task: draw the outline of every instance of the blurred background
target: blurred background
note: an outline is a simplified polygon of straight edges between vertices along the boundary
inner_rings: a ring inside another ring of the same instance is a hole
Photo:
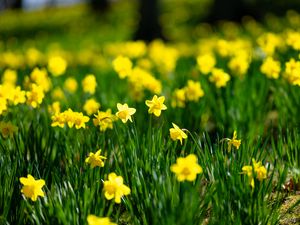
[[[83,34],[88,42],[88,35],[100,41],[137,40],[144,40],[148,42],[157,39],[162,39],[168,41],[181,41],[194,40],[206,34],[212,29],[211,24],[220,24],[220,21],[231,21],[235,23],[242,23],[246,20],[264,21],[267,18],[275,18],[275,16],[285,16],[289,9],[296,13],[300,11],[300,0],[0,0],[0,37],[2,41],[16,42],[13,37],[19,39],[38,40],[43,41],[51,36],[54,40],[59,34],[61,39],[72,34],[77,41]]]

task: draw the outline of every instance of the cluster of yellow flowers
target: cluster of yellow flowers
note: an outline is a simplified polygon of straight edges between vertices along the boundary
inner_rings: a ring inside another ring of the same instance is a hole
[[[83,79],[81,82],[84,94],[85,93],[87,93],[91,95],[95,94],[97,85],[97,81],[95,75],[93,74],[87,74]],[[68,92],[72,94],[73,94],[77,91],[78,87],[78,83],[76,79],[75,78],[71,76],[66,79],[64,83],[64,89]],[[58,95],[60,95],[64,96],[64,93],[62,93]],[[59,97],[62,98],[64,97]]]
[[[127,123],[127,121],[133,122],[132,116],[135,114],[136,110],[137,109],[129,107],[127,103],[122,104],[117,102],[117,111],[114,116],[109,108],[105,111],[99,111],[100,104],[93,99],[88,99],[84,106],[84,110],[90,115],[97,111],[96,115],[94,113],[93,123],[96,127],[98,126],[102,132],[113,128],[113,122],[119,118],[123,123]],[[51,126],[54,127],[58,126],[59,127],[64,128],[65,124],[66,124],[71,128],[75,126],[75,129],[86,128],[86,123],[91,119],[87,116],[85,116],[80,112],[73,112],[72,109],[65,110],[64,112],[60,112],[60,104],[57,100],[48,107],[49,112],[53,115],[51,116],[52,121]],[[149,114],[153,114],[157,117],[161,116],[161,112],[167,109],[167,106],[164,104],[165,98],[164,96],[160,96],[154,95],[151,100],[146,100],[145,103],[149,108],[148,111]],[[180,140],[182,145],[182,140],[188,137],[177,125],[173,124],[174,129],[173,127],[170,131],[172,140]]]
[[[116,173],[110,173],[108,176],[108,180],[103,181],[103,189],[104,195],[107,200],[111,200],[114,199],[115,203],[120,204],[123,196],[129,195],[131,191],[129,187],[123,184],[123,176],[117,176]],[[20,177],[20,181],[22,185],[21,193],[27,198],[29,198],[33,201],[37,201],[38,197],[43,197],[46,195],[42,189],[45,184],[45,180],[42,179],[36,180],[32,175],[28,174],[27,177]],[[91,168],[97,167],[104,167],[104,163],[105,157],[101,155],[101,148],[95,153],[90,152],[88,157],[85,160],[85,162],[91,165]],[[114,225],[116,223],[112,223],[108,217],[101,218],[94,215],[88,215],[87,220],[89,225],[97,224]]]
[[[235,40],[215,39],[211,38],[213,39],[205,40],[200,41],[200,53],[197,57],[197,62],[198,68],[201,74],[207,75],[215,69],[220,69],[215,67],[217,63],[217,59],[215,53],[217,53],[219,57],[228,59],[228,63],[227,65],[231,73],[242,78],[247,72],[250,65],[252,52],[251,54],[252,49],[251,42],[240,38]],[[202,45],[203,41],[206,43]]]
[[[36,68],[32,71],[31,76],[32,82],[25,78],[25,85],[30,90],[26,91],[22,90],[20,86],[16,86],[17,78],[17,73],[15,70],[7,69],[4,72],[2,78],[2,83],[0,86],[0,115],[8,109],[8,104],[15,105],[21,104],[27,102],[27,104],[34,108],[38,107],[42,102],[45,95],[45,91],[48,91],[50,88],[50,86],[48,78],[46,72]]]
[[[51,89],[52,85],[51,80],[48,76],[47,70],[44,68],[40,69],[40,68],[35,67],[32,71],[29,78],[27,75],[25,78],[24,84],[25,82],[25,87],[30,85],[30,83],[34,83],[42,88],[43,92],[47,92]]]
[[[123,178],[122,176],[118,176],[114,173],[110,173],[108,176],[108,180],[104,181],[103,184],[104,185],[103,189],[105,197],[108,200],[114,199],[115,203],[120,204],[121,202],[121,198],[126,195],[129,195],[131,191],[129,187],[123,184]],[[101,218],[94,215],[88,215],[87,220],[89,225],[100,225],[98,224],[105,225],[116,225],[115,223],[111,222],[109,218],[107,217],[103,217]]]
[[[161,72],[162,74],[171,72],[175,69],[177,60],[179,56],[179,53],[177,49],[173,47],[167,46],[162,42],[160,41],[153,41],[149,46],[149,57],[154,63]]]
[[[285,62],[285,68],[283,72],[283,78],[284,78],[291,84],[300,86],[300,61],[290,57],[289,61]],[[270,56],[266,58],[265,58],[260,68],[261,72],[271,79],[278,79],[282,70],[281,65],[279,61],[274,59],[274,58]]]
[[[42,103],[46,93],[51,90],[52,86],[51,79],[48,77],[47,70],[43,68],[39,68],[35,67],[30,74],[31,75],[24,78],[24,87],[28,90],[26,91],[22,90],[20,86],[16,86],[17,78],[17,70],[7,69],[5,70],[2,77],[2,82],[0,86],[0,115],[7,110],[9,104],[14,105],[25,103],[25,102],[32,107],[36,108]],[[91,94],[95,94],[95,89],[97,85],[96,80],[94,75],[90,74],[82,80],[83,91]],[[84,110],[90,115],[98,110],[101,105],[92,99],[89,99],[84,106]],[[66,90],[72,93],[77,90],[77,81],[73,78],[68,78],[65,82],[65,86]],[[59,89],[54,89],[52,92],[54,98],[58,98],[62,99],[64,97],[64,93]],[[56,71],[55,74],[61,74]]]
[[[160,94],[162,89],[162,87],[161,82],[154,77],[149,71],[138,66],[137,66],[133,68],[133,64],[129,58],[127,57],[121,56],[116,57],[113,62],[113,66],[114,70],[119,74],[120,79],[128,78],[128,80],[132,97],[136,100],[140,100],[142,99],[144,90],[148,90],[152,92],[153,93]]]
[[[147,47],[144,41],[127,41],[126,42],[116,43],[107,44],[105,47],[105,51],[111,56],[122,55],[128,57],[132,59],[140,58],[144,56],[146,56],[145,55],[147,51]]]
[[[26,102],[26,95],[29,95],[30,91],[28,92],[23,91],[20,86],[16,86],[13,84],[5,82],[6,83],[1,84],[0,87],[0,115],[2,114],[8,109],[9,105],[13,105],[15,106]]]
[[[206,75],[210,73],[211,73],[211,77],[210,75],[209,80],[215,84],[217,88],[224,87],[225,87],[227,82],[230,80],[230,76],[225,72],[221,69],[215,67],[216,61],[216,60],[213,54],[211,53],[206,53],[198,56],[197,59],[198,68],[202,74]],[[234,61],[230,61],[230,68],[234,68],[234,64],[233,66]]]
[[[149,69],[152,65],[152,63],[157,66],[157,69],[164,73],[172,72],[176,66],[176,62],[179,56],[178,50],[175,48],[166,45],[162,42],[157,40],[158,41],[154,41],[147,47],[145,43],[140,41],[134,42],[128,42],[117,44],[112,45],[108,45],[108,49],[109,54],[114,55],[123,55],[116,58],[113,63],[115,70],[119,73],[120,78],[124,78],[129,75],[130,71],[132,67],[132,63],[129,59],[138,59],[138,65],[145,69]]]
[[[200,98],[204,96],[204,92],[199,81],[188,80],[187,85],[184,87],[180,89],[175,89],[174,93],[173,91],[173,96],[172,101],[171,103],[172,107],[185,107],[186,100],[187,101],[198,102]]]
[[[141,67],[135,67],[132,71],[132,72],[128,79],[130,87],[131,88],[132,88],[131,94],[134,99],[139,100],[143,97],[143,91],[148,89],[151,93],[160,94],[162,90],[162,86],[161,82],[152,75],[148,70],[140,68]]]
[[[123,180],[122,176],[117,176],[116,173],[110,173],[108,176],[108,180],[103,182],[104,185],[103,189],[105,197],[108,200],[114,199],[117,204],[121,203],[121,198],[126,195],[129,195],[131,191],[130,188],[123,184]],[[90,152],[88,157],[85,160],[85,162],[91,165],[91,168],[97,167],[104,167],[104,161],[106,157],[101,155],[101,149],[100,149],[95,153]]]
[[[203,171],[202,167],[197,163],[197,155],[191,154],[184,158],[182,157],[177,158],[176,163],[171,166],[171,171],[175,173],[178,181],[182,182],[186,180],[189,181],[194,181],[199,173],[202,173]],[[247,165],[242,167],[242,173],[247,175],[249,179],[249,183],[253,189],[255,186],[255,179],[261,181],[267,178],[267,169],[263,166],[261,162],[256,162],[255,159],[252,159],[252,165]],[[237,139],[236,131],[235,131],[232,139],[227,138],[223,139],[228,141],[228,151],[230,151],[233,145],[238,150],[242,141]],[[170,129],[170,133],[175,132],[175,130],[180,137],[179,140],[181,141],[185,134],[173,123],[174,128]],[[171,136],[172,138],[172,133]]]
[[[277,34],[269,32],[268,32],[261,34],[257,39],[257,41],[258,45],[263,52],[265,54],[268,56],[273,56],[277,49],[282,48],[283,46],[284,41],[283,41],[281,36]]]
[[[254,188],[255,186],[255,182],[254,178],[256,178],[260,181],[261,181],[267,178],[267,171],[265,167],[263,166],[261,162],[256,162],[255,159],[252,159],[252,165],[243,166],[242,171],[244,172],[241,172],[245,174],[248,176],[251,187]]]
[[[61,113],[58,113],[56,114],[51,117],[52,121],[51,126],[54,127],[58,126],[62,128],[63,128],[65,124],[67,124],[71,129],[74,125],[76,129],[85,128],[86,126],[86,124],[85,123],[89,121],[89,117],[85,116],[80,112],[73,112],[69,107],[69,109]]]
[[[61,76],[66,74],[69,65],[81,65],[85,66],[88,65],[92,67],[97,68],[107,69],[109,64],[108,60],[101,55],[98,50],[97,52],[94,47],[86,46],[82,49],[78,49],[78,51],[73,51],[71,53],[63,49],[62,48],[59,43],[55,43],[52,47],[50,43],[49,51],[44,52],[39,49],[30,46],[24,49],[24,52],[21,53],[19,49],[15,51],[10,50],[2,52],[0,52],[0,67],[5,68],[14,68],[12,69],[24,68],[26,66],[33,68],[37,66],[41,66],[46,67],[49,72],[54,76]],[[104,53],[109,54],[109,50]],[[121,44],[124,45],[124,43]]]
[[[258,47],[254,47],[250,40],[239,38],[234,39],[236,40],[214,39],[204,39],[199,42],[201,47],[199,49],[200,54],[196,58],[198,68],[201,74],[207,75],[210,74],[209,80],[215,83],[218,88],[226,86],[226,83],[231,79],[227,72],[223,71],[216,67],[217,63],[217,57],[228,58],[228,68],[231,72],[232,75],[236,75],[241,78],[242,78],[246,75],[253,57],[259,58],[262,62],[260,69],[261,73],[272,79],[278,79],[280,75],[281,71],[283,71],[283,77],[290,83],[294,85],[300,85],[299,78],[299,60],[295,58],[292,58],[285,63],[285,67],[283,69],[277,55],[277,51],[285,51],[290,48],[297,51],[300,49],[299,39],[300,35],[300,32],[292,30],[288,30],[277,34],[269,32],[265,32],[258,36],[257,41]],[[183,94],[177,89],[173,94],[178,96]],[[185,104],[177,104],[182,106],[183,108]]]
[[[199,49],[189,52],[190,55],[195,54],[198,68],[201,74],[208,75],[208,79],[215,84],[217,88],[225,87],[232,78],[229,74],[241,77],[246,75],[253,57],[261,61],[261,73],[272,79],[278,79],[280,75],[293,85],[300,85],[300,59],[292,58],[281,65],[277,54],[279,50],[284,52],[289,49],[298,50],[300,32],[292,30],[287,30],[281,33],[261,33],[257,39],[257,46],[248,39],[239,37],[228,39],[219,38],[199,39]],[[77,63],[71,54],[58,48],[50,53],[43,53],[37,49],[32,47],[25,50],[25,55],[17,52],[2,52],[0,56],[2,68],[20,68],[27,64],[33,70],[23,81],[25,90],[16,85],[18,78],[16,69],[6,69],[2,76],[2,83],[0,87],[0,115],[7,111],[9,104],[15,105],[25,103],[35,108],[41,104],[47,92],[51,91],[53,99],[64,99],[64,91],[59,87],[52,88],[52,83],[47,71],[55,77],[66,74],[68,64]],[[161,79],[172,79],[178,57],[182,54],[180,45],[170,47],[159,41],[155,41],[148,45],[140,42],[126,42],[112,45],[108,44],[104,49],[104,53],[116,57],[113,61],[113,67],[121,79],[126,78],[129,84],[129,92],[135,100],[142,100],[146,89],[158,96],[162,91],[162,82],[153,75],[161,72]],[[198,101],[204,94],[199,81],[188,80],[186,87],[173,89],[171,107],[184,107],[188,101]],[[93,95],[96,91],[97,83],[95,75],[89,73],[82,81],[83,92]],[[97,113],[101,105],[95,100],[88,99],[82,109],[89,115]],[[64,83],[64,90],[73,94],[78,88],[77,80],[73,77],[68,77]],[[220,58],[228,63],[226,68],[218,68]],[[93,48],[86,51],[93,52]]]
[[[154,95],[152,99],[153,100],[146,100],[145,103],[149,108],[148,111],[149,114],[154,114],[154,116],[159,117],[161,116],[161,111],[167,109],[167,105],[164,105],[165,97],[163,96],[158,97],[157,95]],[[121,119],[123,123],[126,123],[128,120],[132,122],[132,118],[131,116],[136,112],[136,108],[129,108],[127,104],[126,103],[122,105],[122,104],[118,103],[117,105],[118,111],[116,114],[117,117]],[[174,128],[170,128],[170,135],[171,139],[175,141],[179,140],[182,145],[182,139],[187,139],[187,136],[182,129],[179,128],[176,124],[172,123],[173,127]],[[112,121],[111,119],[108,121]],[[98,120],[95,121],[98,122]],[[112,128],[112,123],[111,126]]]

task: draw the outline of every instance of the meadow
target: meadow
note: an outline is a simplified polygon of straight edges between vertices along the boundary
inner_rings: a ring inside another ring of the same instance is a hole
[[[136,21],[135,6],[128,1],[121,1],[114,4],[108,14],[94,15],[84,6],[33,12],[5,12],[0,15],[0,190],[0,224],[77,224],[100,225],[213,224],[300,224],[300,126],[300,15],[291,10],[282,18],[270,16],[261,24],[247,16],[241,24],[222,22],[213,26],[208,24],[188,25],[182,7],[167,11],[163,21],[170,42],[156,40],[150,43],[130,40]],[[170,23],[166,18],[173,13],[182,16]]]

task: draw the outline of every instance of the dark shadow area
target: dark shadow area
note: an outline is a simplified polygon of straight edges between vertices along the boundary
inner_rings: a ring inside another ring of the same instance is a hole
[[[147,42],[149,42],[155,39],[160,39],[165,40],[167,39],[163,36],[162,31],[161,25],[159,22],[159,17],[160,13],[159,6],[159,0],[141,0],[139,4],[139,12],[140,18],[137,30],[136,31],[133,38],[135,40],[143,40]]]

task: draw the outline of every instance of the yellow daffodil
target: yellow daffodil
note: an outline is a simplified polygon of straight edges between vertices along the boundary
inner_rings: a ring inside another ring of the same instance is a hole
[[[27,178],[23,177],[20,178],[20,181],[23,186],[21,190],[21,193],[23,193],[25,197],[30,198],[31,198],[32,201],[36,201],[38,196],[44,197],[44,191],[43,193],[42,188],[45,184],[45,182],[43,179],[35,180],[33,176],[29,174],[28,173]]]
[[[6,69],[3,74],[2,77],[2,82],[4,83],[8,83],[12,85],[13,87],[16,83],[17,79],[17,71],[15,70],[10,69]]]
[[[121,198],[125,195],[129,195],[131,191],[130,188],[123,184],[123,180],[122,176],[118,176],[114,173],[110,173],[108,176],[108,180],[106,181],[104,181],[104,185],[103,189],[105,197],[108,200],[114,199],[117,204],[121,203]]]
[[[231,43],[228,41],[223,39],[219,39],[218,41],[217,39],[216,45],[216,49],[218,53],[221,57],[228,57],[229,53],[230,55]]]
[[[74,117],[72,122],[74,123],[76,129],[85,128],[86,128],[86,124],[84,124],[88,122],[90,118],[86,116],[83,115],[83,113],[74,112]]]
[[[131,74],[132,68],[132,63],[129,58],[121,56],[118,56],[115,60],[114,58],[113,65],[114,69],[118,74],[121,79],[123,79]]]
[[[184,108],[185,106],[186,96],[185,89],[175,89],[175,92],[174,90],[171,104],[172,107],[177,107]]]
[[[88,157],[85,160],[86,163],[90,164],[92,168],[97,167],[95,166],[104,167],[104,162],[103,160],[107,158],[101,155],[101,149],[100,149],[95,153],[90,152]]]
[[[27,64],[31,67],[33,67],[37,65],[42,61],[43,55],[40,51],[35,48],[29,48],[28,50],[27,48],[26,54],[26,58]]]
[[[50,78],[48,76],[46,69],[42,69],[35,67],[37,68],[34,68],[30,75],[30,77],[31,81],[35,83],[42,88],[44,92],[48,92],[52,86]]]
[[[69,108],[69,109],[65,111],[60,114],[65,120],[65,123],[69,126],[67,127],[72,128],[74,125],[75,118],[76,114],[77,113],[73,112],[73,110]]]
[[[48,69],[53,75],[54,76],[60,76],[64,74],[66,70],[67,66],[67,62],[63,57],[59,56],[54,56],[50,58],[49,57],[48,65]]]
[[[275,60],[271,57],[267,57],[263,62],[263,63],[260,68],[260,71],[269,78],[273,79],[277,79],[279,76],[281,69],[280,62]]]
[[[148,113],[151,114],[153,113],[156,117],[159,117],[161,115],[161,111],[167,109],[166,105],[163,104],[165,100],[165,97],[163,96],[157,97],[157,95],[154,95],[152,99],[153,100],[146,100],[145,103],[149,108]]]
[[[232,73],[239,76],[241,78],[243,78],[247,72],[250,65],[250,57],[246,54],[248,53],[242,51],[240,52],[231,58],[229,62],[228,61],[228,66]]]
[[[133,87],[134,90],[138,90],[140,91],[144,89],[148,90],[153,93],[158,94],[160,94],[162,89],[162,85],[161,82],[157,79],[148,71],[139,67],[135,67],[132,71],[131,75],[128,78],[130,83]]]
[[[31,86],[31,90],[26,92],[27,102],[27,104],[35,108],[42,103],[44,96],[44,92],[42,87],[35,84],[32,84]]]
[[[51,125],[53,127],[60,126],[58,127],[64,128],[65,122],[66,122],[65,117],[65,115],[61,113],[57,114],[56,114],[51,117],[52,122]]]
[[[109,217],[98,217],[94,215],[88,215],[87,219],[88,225],[118,225],[115,223],[111,222]]]
[[[60,103],[61,102],[56,101],[54,102],[50,105],[48,107],[48,112],[53,115],[55,115],[59,114],[61,110]]]
[[[6,84],[0,84],[0,97],[4,98],[6,100],[12,100],[13,98],[15,87],[15,86],[9,83],[4,83]]]
[[[211,72],[211,71],[214,67],[216,63],[216,60],[213,54],[209,54],[210,53],[206,54],[200,55],[197,57],[197,64],[199,69],[202,74],[206,75]]]
[[[137,58],[141,57],[146,53],[147,47],[146,43],[142,41],[128,41],[123,44],[123,48],[121,52],[124,54],[125,54],[131,58]],[[120,51],[120,49],[117,50]]]
[[[96,77],[92,74],[90,74],[86,76],[85,77],[82,81],[83,90],[85,93],[94,94],[96,90],[97,83],[96,81]]]
[[[260,47],[266,55],[271,56],[275,53],[276,49],[281,45],[282,45],[282,41],[279,35],[274,33],[266,32],[260,36],[258,37],[257,42]]]
[[[299,51],[300,49],[300,32],[291,31],[290,30],[287,34],[286,42],[288,46],[290,46],[295,50]]]
[[[218,88],[225,87],[227,83],[230,79],[230,76],[221,69],[218,69],[216,68],[212,70],[212,74],[209,78],[210,81],[214,83],[215,83],[216,87]]]
[[[237,133],[238,132],[234,131],[232,139],[228,138],[222,139],[225,140],[228,142],[228,152],[230,152],[232,148],[233,145],[237,150],[238,150],[241,144],[241,140],[238,140],[237,137]]]
[[[58,100],[63,100],[65,99],[65,95],[63,90],[59,87],[56,88],[51,91],[51,95],[53,99]]]
[[[149,56],[150,58],[157,66],[163,73],[168,73],[174,70],[175,69],[177,60],[179,56],[179,53],[177,49],[172,47],[167,46],[161,41],[157,40],[150,43],[149,48]]]
[[[175,141],[178,140],[179,140],[182,145],[182,140],[185,139],[187,139],[187,136],[182,129],[179,128],[176,124],[172,123],[173,126],[174,127],[169,129],[170,133],[170,135],[171,139]]]
[[[84,103],[83,109],[89,116],[97,112],[100,107],[100,103],[98,103],[95,99],[91,98],[91,99],[86,100],[85,105]]]
[[[75,93],[78,87],[78,84],[75,78],[71,77],[70,77],[66,79],[64,83],[64,90],[65,88],[68,92],[72,93]]]
[[[185,87],[186,99],[189,101],[193,101],[197,102],[199,99],[200,98],[204,96],[204,91],[202,90],[200,82],[197,82],[192,80],[188,80],[187,86]]]
[[[13,105],[17,105],[21,103],[25,103],[26,101],[26,92],[22,90],[20,86],[18,86],[14,88],[12,92],[11,98],[9,99],[12,103]]]
[[[184,180],[190,181],[194,181],[196,178],[197,174],[199,174],[203,172],[203,170],[201,166],[197,164],[197,156],[193,154],[191,154],[184,158],[182,157],[177,158],[176,163],[171,166],[171,171],[175,173],[178,181],[186,181]]]
[[[123,123],[126,123],[127,121],[128,120],[132,122],[132,118],[131,117],[136,111],[136,109],[134,108],[129,108],[127,104],[126,103],[122,105],[123,104],[118,103],[117,106],[118,112],[116,114],[117,117],[121,119]]]
[[[97,114],[94,114],[95,118],[93,120],[94,125],[100,127],[100,131],[104,132],[107,129],[112,129],[113,127],[113,122],[118,119],[117,118],[115,115],[112,115],[111,110],[112,109],[109,109],[105,111],[98,111]]]

